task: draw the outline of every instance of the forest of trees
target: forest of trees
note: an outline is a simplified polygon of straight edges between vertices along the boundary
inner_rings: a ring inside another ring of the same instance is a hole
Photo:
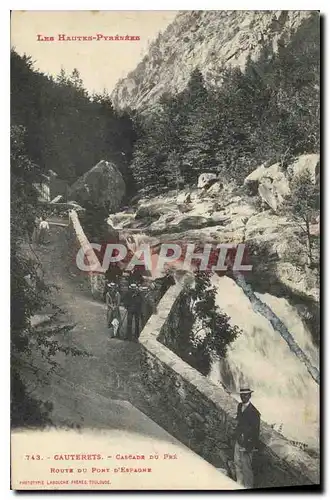
[[[102,159],[115,162],[121,170],[126,182],[128,195],[134,192],[132,177],[129,170],[135,138],[132,121],[126,112],[118,113],[114,111],[109,94],[105,91],[91,96],[87,93],[77,69],[68,76],[63,69],[55,79],[35,70],[31,57],[18,55],[13,48],[11,52],[11,125],[23,126],[27,132],[25,140],[27,156],[46,173],[50,169],[56,172],[60,178],[71,184],[80,176],[94,166]]]
[[[244,73],[238,68],[221,71],[222,85],[218,88],[207,88],[201,73],[197,68],[192,74],[187,89],[175,96],[163,96],[156,111],[150,115],[136,116],[134,121],[138,139],[133,152],[132,172],[140,189],[146,194],[177,187],[183,184],[196,184],[199,174],[206,171],[218,173],[225,178],[242,182],[245,176],[263,162],[281,162],[284,168],[297,154],[319,152],[319,137],[320,105],[319,101],[320,71],[319,17],[315,15],[308,19],[292,37],[288,45],[280,44],[276,54],[266,46],[257,63],[249,60]]]
[[[266,45],[258,61],[248,61],[244,74],[239,68],[219,70],[222,87],[207,87],[199,68],[194,70],[186,89],[178,95],[163,95],[155,109],[149,113],[130,110],[114,111],[109,93],[89,95],[76,69],[69,75],[63,71],[55,78],[34,71],[31,57],[19,56],[13,49],[11,56],[11,106],[12,124],[25,126],[27,156],[45,171],[52,169],[63,179],[71,183],[102,159],[113,160],[120,168],[126,181],[128,197],[136,194],[136,188],[144,195],[189,184],[195,184],[199,174],[206,171],[219,173],[224,177],[241,182],[247,174],[263,162],[281,161],[284,166],[298,154],[319,152],[320,92],[320,60],[319,15],[308,18],[292,36],[289,44],[280,43],[276,53]]]

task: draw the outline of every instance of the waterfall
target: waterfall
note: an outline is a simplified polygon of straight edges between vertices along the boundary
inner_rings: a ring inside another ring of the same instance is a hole
[[[234,279],[243,290],[245,294],[249,299],[254,310],[268,319],[276,331],[285,339],[291,350],[306,366],[308,371],[315,381],[319,384],[319,371],[313,364],[304,351],[300,347],[285,325],[269,306],[253,292],[251,286],[246,283],[244,277],[238,273],[237,274]]]
[[[231,278],[214,276],[213,281],[217,288],[217,306],[229,316],[231,324],[239,326],[243,333],[229,346],[226,360],[214,361],[209,377],[213,382],[225,385],[238,400],[238,390],[241,383],[249,384],[254,391],[252,401],[261,413],[262,419],[281,432],[290,439],[303,442],[314,448],[318,448],[319,418],[319,387],[310,375],[304,364],[290,349],[289,345],[273,327],[269,320],[254,309],[249,299],[241,288]],[[291,334],[294,340],[314,366],[318,366],[318,349],[313,345],[310,333],[304,325],[295,309],[283,298],[278,298],[268,294],[255,294],[260,301],[268,306],[275,313]]]

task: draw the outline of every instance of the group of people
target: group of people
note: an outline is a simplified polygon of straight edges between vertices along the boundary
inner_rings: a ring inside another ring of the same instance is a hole
[[[133,281],[128,284],[127,290],[121,291],[119,284],[112,281],[106,284],[105,300],[107,308],[107,324],[110,331],[110,337],[117,337],[126,340],[134,341],[138,339],[144,321],[144,307],[146,288]],[[123,304],[125,308],[125,313],[122,317],[120,309],[121,304]],[[123,325],[126,318],[126,332],[123,332]]]
[[[116,337],[124,340],[137,341],[142,329],[151,315],[156,312],[156,307],[157,299],[163,294],[164,288],[164,284],[168,285],[169,283],[162,282],[159,287],[152,280],[136,267],[130,272],[126,272],[117,265],[111,265],[105,275],[106,281],[104,296],[107,308],[107,324],[110,331],[110,337]],[[125,307],[125,312],[122,316],[120,309],[121,304]],[[122,278],[126,281],[127,285],[123,287]],[[123,328],[126,322],[126,329]]]

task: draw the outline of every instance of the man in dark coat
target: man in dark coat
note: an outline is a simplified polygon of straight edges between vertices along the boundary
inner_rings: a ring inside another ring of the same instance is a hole
[[[105,273],[105,280],[104,295],[104,299],[105,301],[107,290],[108,292],[108,284],[111,283],[115,284],[117,289],[120,295],[121,290],[120,289],[120,283],[123,272],[121,268],[119,267],[118,263],[111,263]]]
[[[235,465],[237,482],[246,488],[253,488],[253,471],[252,466],[253,450],[258,447],[259,442],[260,422],[260,413],[252,404],[250,400],[252,392],[249,388],[241,388],[240,391],[241,403],[238,404],[237,415],[237,425],[235,433],[235,438],[234,461]]]
[[[143,297],[140,289],[136,282],[132,280],[129,284],[127,292],[123,295],[123,302],[125,307],[127,311],[127,323],[126,340],[138,340],[142,323],[142,319]],[[134,319],[134,335],[132,329],[132,325]]]
[[[116,285],[116,283],[111,282],[107,284],[106,300],[107,312],[107,325],[111,330],[110,334],[110,338],[118,336],[117,335],[121,317],[120,312],[120,305],[121,299],[120,294]]]

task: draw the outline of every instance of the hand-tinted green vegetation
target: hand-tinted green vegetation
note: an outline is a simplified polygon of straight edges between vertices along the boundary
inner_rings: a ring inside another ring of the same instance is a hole
[[[288,45],[280,44],[276,53],[266,46],[257,62],[248,61],[244,74],[240,69],[218,70],[223,84],[218,88],[208,88],[199,70],[195,70],[186,89],[180,94],[173,96],[164,95],[155,111],[150,115],[137,116],[135,122],[138,138],[133,154],[132,171],[139,187],[146,194],[160,190],[179,187],[180,183],[195,184],[201,172],[216,172],[226,179],[234,179],[242,183],[245,176],[263,162],[271,164],[279,161],[284,167],[296,156],[303,153],[319,152],[319,131],[320,111],[319,94],[320,82],[319,15],[309,18],[292,37]]]
[[[60,178],[66,180],[71,184],[80,176],[97,164],[102,159],[114,162],[120,169],[126,181],[128,194],[133,194],[132,178],[129,173],[129,169],[135,137],[131,120],[127,113],[117,113],[113,110],[110,98],[106,91],[102,94],[88,95],[77,70],[73,71],[71,75],[67,75],[64,70],[55,78],[43,74],[34,70],[32,58],[25,56],[21,57],[12,49],[11,56],[11,124],[24,126],[26,130],[26,155],[46,173],[50,169],[56,172]]]

